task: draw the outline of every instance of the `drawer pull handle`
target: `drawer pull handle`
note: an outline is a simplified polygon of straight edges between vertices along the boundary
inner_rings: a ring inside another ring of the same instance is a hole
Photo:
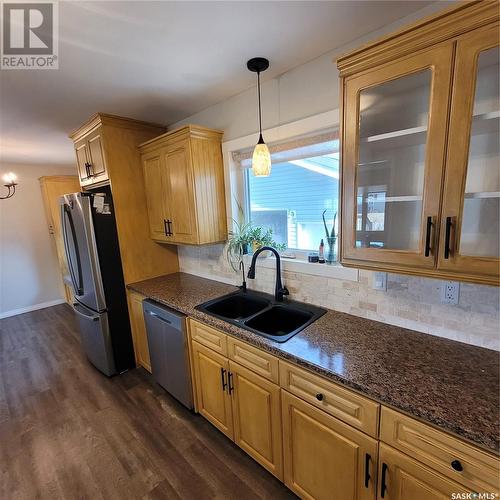
[[[324,395],[322,393],[318,393],[316,394],[316,398],[318,401],[322,401],[324,399]]]
[[[371,479],[370,472],[369,474],[371,456],[367,453],[365,455],[365,478],[364,482],[365,488],[368,488],[369,486],[369,480]]]
[[[454,460],[451,462],[451,466],[455,471],[460,472],[464,471],[463,470],[463,467],[460,461],[458,460]]]
[[[227,386],[226,378],[225,377],[226,371],[225,369],[221,367],[221,375],[222,391],[225,391]]]
[[[385,462],[382,465],[381,477],[380,498],[384,498],[387,490],[386,477],[388,466]]]

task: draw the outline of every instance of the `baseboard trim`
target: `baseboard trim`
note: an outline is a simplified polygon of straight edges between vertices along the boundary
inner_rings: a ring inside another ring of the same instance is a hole
[[[63,299],[57,299],[50,301],[41,303],[26,307],[12,310],[3,312],[0,312],[0,319],[3,319],[9,317],[18,315],[37,310],[42,309],[61,304],[67,302]]]

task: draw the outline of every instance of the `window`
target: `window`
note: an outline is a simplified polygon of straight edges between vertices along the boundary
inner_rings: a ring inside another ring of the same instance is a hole
[[[274,240],[292,250],[317,251],[321,241],[326,238],[322,215],[326,209],[325,218],[330,232],[333,225],[334,215],[338,213],[339,193],[339,142],[337,133],[330,133],[314,138],[306,138],[289,143],[270,147],[272,158],[272,171],[270,177],[255,177],[251,170],[251,158],[244,158],[241,162],[246,177],[248,218],[254,226],[259,226],[265,229],[272,228]],[[337,232],[339,223],[338,218],[335,226]]]

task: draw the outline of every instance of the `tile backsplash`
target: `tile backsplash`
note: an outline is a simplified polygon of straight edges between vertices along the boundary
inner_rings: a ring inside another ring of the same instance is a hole
[[[373,290],[372,285],[373,272],[360,270],[358,282],[348,281],[294,272],[284,271],[283,280],[293,299],[307,302],[359,316],[491,349],[500,350],[500,290],[496,287],[461,283],[459,301],[458,305],[440,304],[440,293],[441,281],[433,279],[393,274],[388,274],[387,291]],[[237,284],[241,284],[241,275],[234,272],[225,259],[224,246],[220,244],[200,247],[179,246],[179,263],[181,271],[213,279]],[[256,280],[248,280],[248,288],[274,293],[275,269],[257,267]]]

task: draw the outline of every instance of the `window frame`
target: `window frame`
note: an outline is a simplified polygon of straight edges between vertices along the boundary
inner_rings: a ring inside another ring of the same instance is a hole
[[[258,139],[258,132],[248,135],[223,141],[222,145],[226,201],[226,211],[228,226],[228,230],[232,230],[234,226],[233,220],[238,220],[238,205],[243,206],[245,212],[247,203],[244,197],[246,187],[245,178],[238,162],[234,161],[233,154],[245,149],[254,147]],[[305,135],[318,134],[322,131],[334,128],[339,129],[339,110],[335,109],[282,125],[264,130],[263,134],[268,144],[289,141]],[[320,265],[307,262],[307,251],[300,255],[294,250],[297,258],[293,259],[282,258],[282,270],[301,274],[322,276],[357,282],[359,277],[359,270],[354,268],[345,268],[338,262],[333,265]],[[273,259],[259,259],[257,267],[270,267],[274,265]],[[342,193],[339,191],[339,218],[341,215],[341,201]],[[247,218],[248,213],[244,213]],[[250,259],[247,255],[245,259]]]

